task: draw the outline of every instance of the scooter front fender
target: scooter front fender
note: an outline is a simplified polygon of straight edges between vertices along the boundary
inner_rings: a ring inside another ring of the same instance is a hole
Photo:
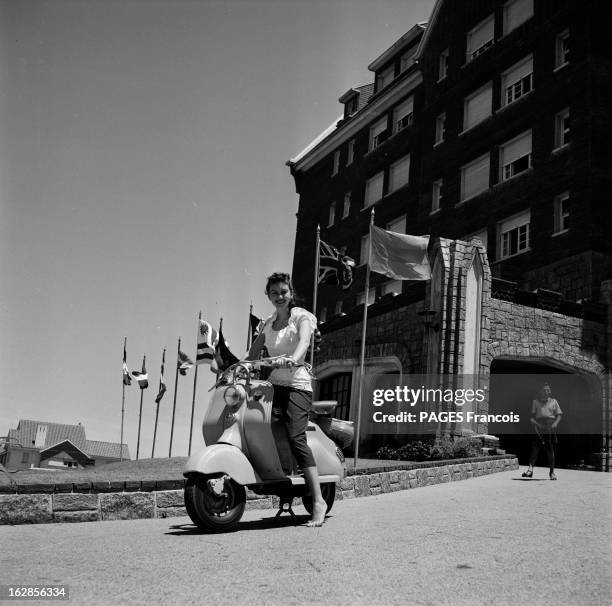
[[[207,474],[224,473],[228,475],[240,485],[249,485],[261,482],[249,461],[241,450],[234,446],[227,444],[213,444],[191,455],[187,462],[183,472],[185,477],[195,474]]]

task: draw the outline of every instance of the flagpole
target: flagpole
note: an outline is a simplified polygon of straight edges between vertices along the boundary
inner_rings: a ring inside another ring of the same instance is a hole
[[[123,447],[124,425],[125,397],[125,379],[123,378],[123,374],[125,371],[124,369],[122,372],[122,387],[123,385],[122,394],[121,424],[120,452],[120,462],[124,461],[123,460]],[[124,365],[126,362],[126,344],[128,338],[124,337],[124,342],[123,359]]]
[[[195,404],[197,381],[198,372],[197,349],[197,342],[196,345],[196,359],[194,374],[192,405],[190,427],[188,454],[189,457],[191,454],[192,437],[193,429],[194,414],[195,408]],[[199,333],[201,320],[202,316],[202,313],[200,309],[198,320],[198,335]]]
[[[140,404],[139,415],[138,434],[137,443],[136,460],[140,459],[139,458],[139,450],[141,430],[142,411],[143,401],[144,390],[142,387],[140,390]],[[146,358],[146,354],[144,357],[143,355],[142,372],[144,373],[146,368],[145,364]]]
[[[217,367],[216,377],[216,381],[218,381],[219,376],[220,372],[219,367],[219,362],[217,359],[217,350],[215,353],[215,360]],[[221,333],[222,331],[223,317],[220,317],[219,327],[218,336],[220,342]]]
[[[177,395],[178,378],[179,368],[178,360],[179,358],[178,353],[180,349],[181,340],[179,336],[178,340],[177,353],[177,361],[175,373],[175,385],[174,392],[173,409],[171,427],[170,440],[169,449],[169,453],[168,457],[171,458],[172,445],[173,439],[173,435],[175,419],[175,415]]]
[[[158,423],[159,411],[161,400],[161,398],[157,403],[156,411],[156,415],[154,429],[151,459],[155,458],[154,457],[154,453],[156,437]],[[165,361],[165,356],[166,348],[164,348],[162,356],[162,362],[160,378],[158,392],[161,390],[161,386],[163,382],[163,373]]]
[[[366,269],[364,305],[362,331],[360,361],[359,385],[358,398],[357,421],[356,437],[354,459],[354,467],[356,470],[359,454],[359,446],[361,426],[361,414],[364,379],[365,357],[366,332],[367,328],[367,319],[368,301],[370,274],[370,268],[372,244],[372,230],[371,228],[374,223],[374,207],[371,211],[369,230],[368,253]]]
[[[315,248],[316,252],[314,277],[313,296],[313,307],[312,311],[316,318],[317,316],[318,283],[320,267],[320,226],[318,223],[316,231],[316,243]],[[310,363],[314,368],[315,342],[315,332],[313,331],[311,338],[311,350]]]

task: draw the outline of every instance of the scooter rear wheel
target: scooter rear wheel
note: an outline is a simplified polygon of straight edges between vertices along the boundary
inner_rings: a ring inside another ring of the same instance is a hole
[[[245,508],[246,496],[245,488],[226,476],[220,494],[211,487],[210,479],[218,482],[224,477],[220,474],[215,476],[203,476],[191,477],[187,480],[184,493],[186,510],[192,521],[201,529],[208,532],[229,532],[236,528],[243,514]]]
[[[327,509],[326,513],[329,513],[333,505],[335,500],[336,490],[336,484],[332,482],[321,483],[321,490],[323,498],[327,505]],[[313,504],[311,495],[306,495],[302,497],[302,502],[305,508],[310,515],[312,515],[313,509]]]

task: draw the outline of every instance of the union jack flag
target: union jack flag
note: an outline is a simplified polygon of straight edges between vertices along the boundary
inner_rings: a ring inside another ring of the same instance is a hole
[[[355,265],[355,261],[341,252],[335,247],[320,240],[319,251],[319,273],[318,284],[326,283],[337,284],[344,290],[349,290],[353,280],[353,268]]]

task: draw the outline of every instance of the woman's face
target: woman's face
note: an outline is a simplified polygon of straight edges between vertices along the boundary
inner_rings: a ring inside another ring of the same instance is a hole
[[[277,310],[287,307],[291,301],[292,297],[292,291],[288,283],[284,282],[276,282],[271,284],[270,283],[267,293],[268,298]]]
[[[547,385],[546,385],[541,388],[540,395],[542,401],[546,401],[551,395],[551,388]]]

